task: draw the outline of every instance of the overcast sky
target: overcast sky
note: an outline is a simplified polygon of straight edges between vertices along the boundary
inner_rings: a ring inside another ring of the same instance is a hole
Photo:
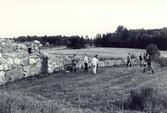
[[[167,0],[0,0],[0,37],[15,37],[23,35],[39,35],[37,36],[46,35],[84,35],[82,36],[88,35],[93,36],[99,33],[114,32],[119,24],[127,27],[129,29],[143,28],[147,29],[152,28],[158,28],[167,27]]]

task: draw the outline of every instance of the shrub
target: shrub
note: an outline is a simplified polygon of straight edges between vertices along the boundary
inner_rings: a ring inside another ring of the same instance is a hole
[[[156,57],[156,58],[160,56],[160,52],[159,51],[157,45],[153,44],[149,44],[146,48],[146,53],[150,55],[152,58]]]
[[[128,107],[133,110],[139,110],[143,111],[145,107],[146,101],[149,99],[147,98],[152,98],[153,94],[153,92],[154,92],[152,88],[148,88],[144,89],[141,89],[141,92],[138,92],[134,90],[132,90],[130,95],[128,99],[129,101]]]
[[[151,44],[147,46],[146,50],[147,54],[149,54],[151,56],[152,60],[153,60],[158,63],[159,63],[161,67],[166,66],[167,66],[167,58],[166,57],[162,57],[162,55],[160,58],[160,53],[157,46],[155,44]]]
[[[130,94],[127,99],[124,100],[120,102],[117,102],[120,107],[121,105],[124,110],[140,111],[144,112],[153,113],[166,112],[167,110],[167,106],[166,108],[167,102],[166,103],[167,97],[163,96],[163,99],[161,94],[160,96],[157,89],[149,88],[143,88],[140,90],[132,90],[131,89]]]

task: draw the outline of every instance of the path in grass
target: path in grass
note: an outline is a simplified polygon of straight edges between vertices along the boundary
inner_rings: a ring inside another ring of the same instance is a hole
[[[127,97],[132,89],[139,89],[142,87],[153,87],[158,88],[162,92],[160,93],[165,93],[167,88],[167,69],[165,68],[159,68],[155,69],[155,73],[154,75],[150,72],[142,73],[142,68],[141,68],[137,66],[133,67],[129,67],[131,68],[123,67],[101,68],[98,71],[98,75],[93,75],[90,71],[88,74],[82,73],[81,69],[75,73],[66,73],[62,72],[42,77],[31,78],[17,81],[15,82],[9,83],[2,87],[0,87],[4,89],[7,91],[15,91],[23,93],[27,95],[35,97],[39,96],[59,102],[67,103],[66,102],[72,103],[73,107],[85,108],[88,108],[93,110],[104,111],[109,111],[114,108],[112,107],[113,103],[117,100]]]

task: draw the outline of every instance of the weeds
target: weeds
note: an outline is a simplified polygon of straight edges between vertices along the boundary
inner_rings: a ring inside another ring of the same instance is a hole
[[[70,107],[65,107],[62,105],[52,101],[48,101],[41,100],[43,101],[37,100],[34,98],[20,94],[14,93],[16,92],[8,93],[2,90],[0,90],[0,99],[1,97],[0,104],[0,113],[85,113],[86,111],[85,109],[85,111],[81,109],[77,109]],[[89,113],[92,113],[90,110]]]
[[[121,101],[118,101],[114,103],[121,108],[125,109],[123,110],[138,111],[150,113],[155,113],[166,112],[167,110],[167,97],[163,96],[163,100],[161,95],[158,94],[158,90],[157,89],[149,88],[141,88],[141,90],[132,90],[131,89],[130,94],[128,98]]]
[[[125,67],[120,68],[99,68],[99,72],[96,76],[92,76],[91,73],[83,74],[78,71],[75,73],[59,73],[53,74],[49,76],[42,76],[42,79],[29,79],[21,80],[18,82],[16,81],[12,83],[5,84],[2,92],[0,89],[0,111],[4,111],[1,113],[94,113],[98,112],[103,113],[167,113],[167,98],[164,94],[166,85],[166,78],[165,74],[167,71],[163,70],[165,72],[161,73],[159,70],[153,75],[141,74],[138,69],[134,67],[128,69]],[[144,87],[140,89],[130,90],[139,87],[140,87],[141,84]],[[9,93],[16,90],[17,94]],[[149,88],[151,87],[159,87],[159,89]],[[18,94],[20,93],[18,92],[26,94],[24,95]],[[1,93],[5,91],[8,93]],[[161,93],[158,92],[161,91]]]

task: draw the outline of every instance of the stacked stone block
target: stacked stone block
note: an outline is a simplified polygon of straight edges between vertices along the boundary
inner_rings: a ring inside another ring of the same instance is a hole
[[[27,50],[28,50],[28,47],[26,43],[16,43],[11,39],[0,39],[0,51],[1,49],[0,56],[0,84],[3,84],[7,82],[19,79],[30,76],[34,76],[35,75],[40,74],[41,70],[41,56],[40,52],[38,48],[40,47],[36,46],[31,48],[34,48],[31,50],[33,50],[32,54],[29,54]],[[31,42],[32,43],[35,45],[37,43]],[[36,47],[38,49],[34,49]]]

